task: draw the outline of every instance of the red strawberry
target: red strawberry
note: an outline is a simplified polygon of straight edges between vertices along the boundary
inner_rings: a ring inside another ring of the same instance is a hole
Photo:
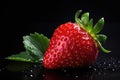
[[[101,18],[93,27],[93,19],[90,19],[89,21],[89,14],[88,12],[84,13],[81,17],[81,18],[82,19],[78,18],[81,12],[81,10],[78,10],[75,15],[75,23],[69,22],[64,23],[57,27],[57,28],[54,32],[52,37],[51,38],[49,45],[44,55],[43,62],[44,67],[48,69],[68,68],[72,68],[81,67],[87,66],[93,63],[96,59],[98,55],[98,47],[104,52],[108,53],[111,52],[107,50],[102,47],[101,43],[105,42],[106,38],[107,38],[106,36],[102,34],[97,34],[102,30],[104,23],[104,18]]]

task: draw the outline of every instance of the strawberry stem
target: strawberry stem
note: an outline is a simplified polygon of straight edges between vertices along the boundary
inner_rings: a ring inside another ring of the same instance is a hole
[[[89,21],[89,13],[87,12],[83,14],[82,15],[80,19],[79,16],[82,11],[83,10],[78,10],[75,15],[75,19],[76,23],[80,25],[83,29],[90,33],[90,34],[98,44],[99,48],[104,52],[106,53],[110,53],[112,51],[106,50],[108,49],[103,48],[102,44],[104,43],[102,42],[106,42],[105,41],[107,37],[108,36],[106,36],[102,34],[97,34],[100,33],[100,32],[102,29],[104,25],[104,18],[102,17],[93,27],[93,19],[90,19]]]

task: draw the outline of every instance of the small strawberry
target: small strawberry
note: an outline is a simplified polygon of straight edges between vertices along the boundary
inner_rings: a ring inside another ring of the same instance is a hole
[[[50,40],[50,42],[46,51],[44,55],[43,62],[44,67],[48,69],[68,68],[74,68],[87,66],[93,63],[96,59],[98,55],[98,48],[100,48],[103,52],[107,53],[111,52],[110,51],[103,48],[101,44],[104,43],[107,37],[106,36],[102,34],[97,34],[102,30],[104,23],[104,18],[101,18],[93,27],[93,19],[90,19],[89,21],[89,13],[87,12],[82,15],[81,18],[78,18],[82,10],[78,10],[75,15],[75,23],[69,22],[65,22],[67,23],[62,24],[54,31],[53,35]]]

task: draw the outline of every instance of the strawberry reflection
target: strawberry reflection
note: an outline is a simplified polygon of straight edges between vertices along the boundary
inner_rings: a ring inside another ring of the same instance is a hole
[[[118,80],[120,79],[120,74],[118,71],[117,74],[114,70],[114,73],[108,70],[101,69],[97,68],[93,68],[92,66],[89,66],[89,68],[83,68],[73,69],[69,69],[53,70],[48,70],[42,67],[40,67],[36,65],[37,66],[31,67],[31,68],[24,71],[24,79],[22,80],[112,80],[116,77],[114,76],[118,77]],[[113,74],[115,75],[112,75]]]
[[[45,70],[43,76],[43,80],[91,80],[92,76],[92,75],[94,72],[94,71],[87,68],[83,69],[71,69],[73,70],[69,69],[57,70]]]

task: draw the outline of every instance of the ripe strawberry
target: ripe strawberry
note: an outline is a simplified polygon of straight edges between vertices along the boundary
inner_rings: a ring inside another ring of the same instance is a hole
[[[107,37],[106,36],[102,34],[97,34],[102,30],[104,23],[104,18],[101,18],[93,27],[93,19],[90,19],[89,21],[89,14],[88,12],[84,13],[81,17],[81,18],[82,19],[78,18],[80,14],[83,11],[79,10],[78,10],[75,15],[75,23],[69,22],[64,23],[59,26],[58,27],[54,32],[47,49],[44,55],[43,62],[44,67],[48,69],[68,68],[72,68],[81,67],[87,66],[93,63],[96,59],[98,55],[98,46],[103,52],[107,53],[111,52],[110,51],[103,48],[101,44],[102,43],[104,43]]]

